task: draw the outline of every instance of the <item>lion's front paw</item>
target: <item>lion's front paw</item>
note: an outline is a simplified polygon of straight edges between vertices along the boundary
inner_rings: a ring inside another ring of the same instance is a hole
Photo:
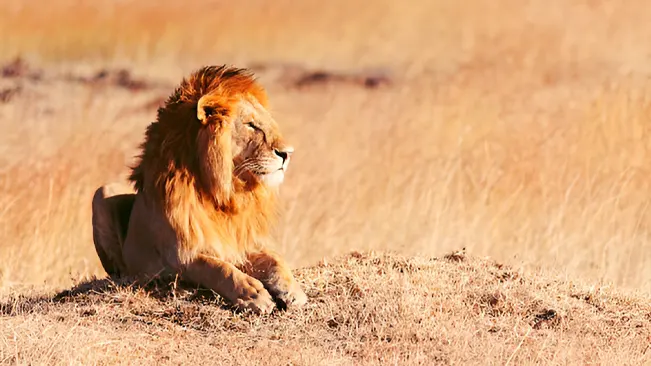
[[[289,291],[281,291],[276,293],[275,296],[279,307],[282,309],[290,307],[296,307],[301,306],[307,304],[308,298],[298,283],[295,283],[291,286]]]
[[[271,295],[264,287],[261,282],[248,276],[240,285],[240,293],[235,301],[235,306],[241,310],[249,309],[258,314],[268,314],[274,309],[275,303]]]

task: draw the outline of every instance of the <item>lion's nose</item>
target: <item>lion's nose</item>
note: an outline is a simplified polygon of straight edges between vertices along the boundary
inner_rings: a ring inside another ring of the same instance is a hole
[[[286,161],[287,161],[289,157],[294,151],[295,150],[291,147],[286,147],[282,149],[274,149],[275,154],[282,158],[284,163]]]

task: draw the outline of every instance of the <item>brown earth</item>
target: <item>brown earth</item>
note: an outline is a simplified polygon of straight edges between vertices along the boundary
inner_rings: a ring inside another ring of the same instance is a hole
[[[298,270],[297,275],[311,301],[306,307],[259,316],[231,311],[217,298],[200,290],[185,288],[161,281],[143,288],[102,280],[82,282],[72,290],[53,295],[26,292],[4,299],[0,309],[3,315],[1,358],[4,362],[23,364],[199,364],[258,365],[493,364],[644,364],[651,361],[651,304],[648,298],[629,295],[600,286],[592,286],[544,273],[523,273],[489,259],[470,257],[460,252],[437,258],[410,258],[393,254],[354,253]]]

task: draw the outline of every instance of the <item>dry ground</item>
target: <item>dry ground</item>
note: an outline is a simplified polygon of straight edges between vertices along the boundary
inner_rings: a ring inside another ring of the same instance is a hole
[[[409,356],[412,363],[427,357],[444,363],[527,362],[638,364],[649,361],[647,319],[651,277],[650,237],[651,115],[651,1],[568,0],[561,2],[526,0],[411,1],[408,5],[391,0],[219,1],[38,1],[0,1],[0,239],[0,291],[9,305],[3,305],[1,355],[7,362],[104,363],[124,354],[151,360],[168,355],[170,361],[257,357],[278,351],[277,364],[286,359],[286,350],[305,349],[297,363],[374,363],[381,354],[387,363]],[[183,76],[201,65],[223,63],[252,67],[269,90],[274,114],[297,151],[282,192],[284,217],[278,230],[279,246],[317,299],[309,309],[264,320],[237,316],[213,306],[182,299],[163,300],[126,289],[86,293],[60,303],[47,300],[51,293],[104,275],[91,243],[90,198],[96,186],[125,176],[146,126],[154,117],[156,106]],[[476,259],[455,264],[425,259],[464,247],[475,256],[488,255],[527,274],[521,279],[491,283],[492,264]],[[321,259],[353,250],[391,250],[415,259],[344,260],[333,267],[311,267]],[[423,264],[427,270],[400,273],[377,271],[406,261]],[[346,295],[338,276],[354,278],[368,296]],[[532,319],[553,308],[553,326],[540,328]],[[561,278],[578,278],[595,286],[578,290]],[[610,284],[618,287],[611,296],[601,293]],[[179,321],[170,309],[182,308]],[[539,266],[554,273],[539,276]],[[9,300],[23,294],[29,299]]]
[[[462,252],[439,258],[407,258],[395,255],[355,253],[314,267],[297,270],[297,275],[311,301],[305,309],[273,313],[267,317],[232,313],[219,300],[196,291],[176,288],[176,292],[162,282],[145,289],[101,281],[82,283],[71,292],[39,297],[27,293],[0,304],[3,320],[0,357],[4,362],[23,364],[143,364],[305,365],[528,364],[617,364],[640,365],[651,361],[651,306],[649,299],[627,295],[569,280],[559,280],[545,273],[525,274],[491,260],[466,257]]]

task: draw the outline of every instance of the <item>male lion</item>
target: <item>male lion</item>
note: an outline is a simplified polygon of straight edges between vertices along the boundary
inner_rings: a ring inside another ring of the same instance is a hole
[[[157,120],[147,127],[138,164],[132,170],[129,179],[135,186],[135,193],[129,186],[114,183],[101,187],[95,192],[92,203],[92,223],[95,248],[105,270],[112,277],[125,275],[147,280],[159,275],[179,275],[179,279],[213,290],[239,309],[250,309],[259,313],[271,313],[277,301],[280,306],[305,305],[307,298],[284,261],[268,248],[272,240],[269,231],[273,219],[278,186],[282,183],[293,149],[284,142],[276,122],[267,110],[267,94],[248,70],[223,66],[208,66],[200,69],[182,81],[157,114]]]

